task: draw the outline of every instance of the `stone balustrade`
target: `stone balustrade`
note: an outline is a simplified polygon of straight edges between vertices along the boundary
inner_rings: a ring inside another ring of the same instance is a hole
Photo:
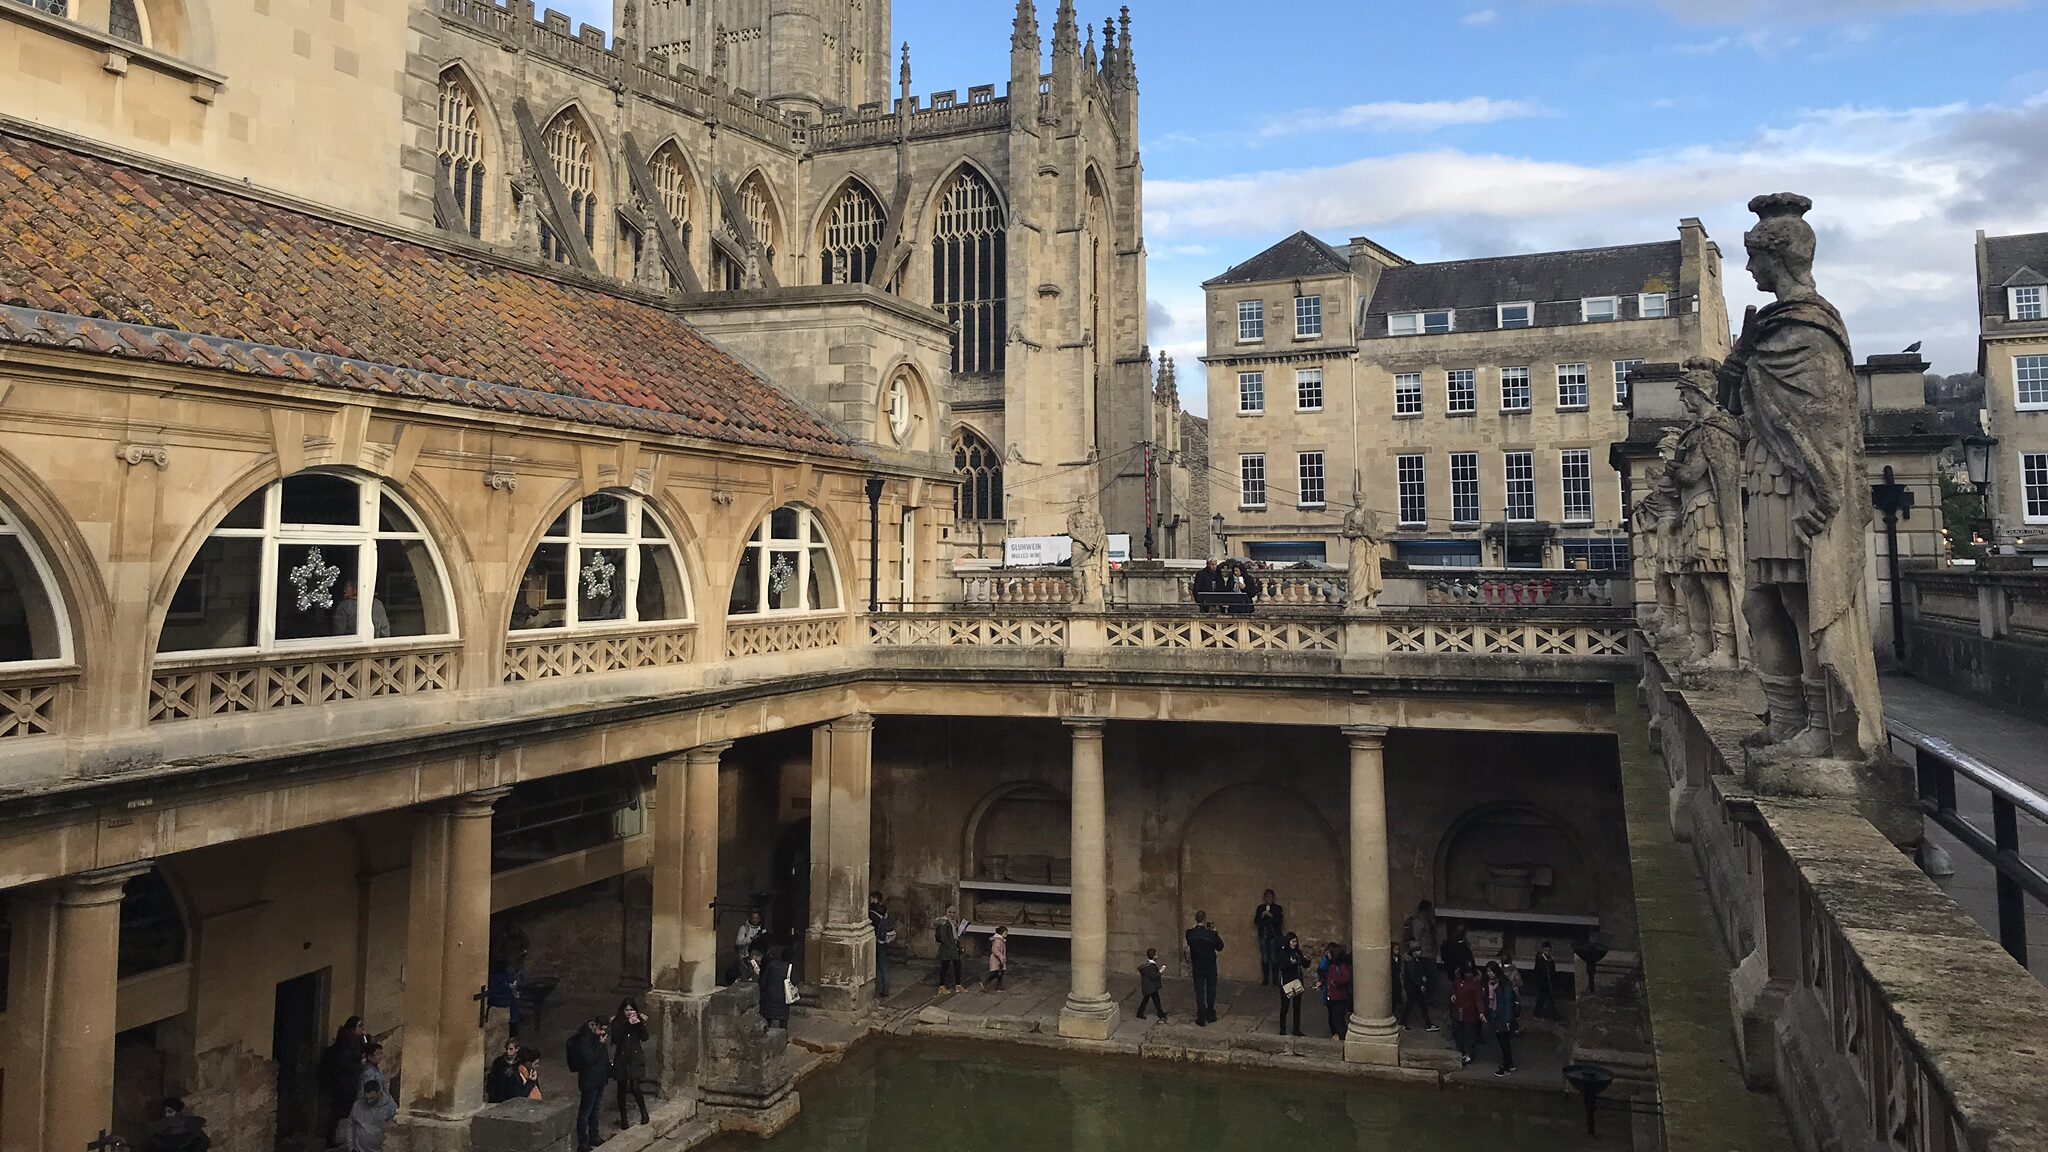
[[[695,658],[695,626],[686,627],[589,634],[549,635],[524,637],[516,633],[504,652],[503,680],[508,684],[555,678],[688,664]]]
[[[460,649],[449,642],[424,645],[324,653],[216,657],[193,661],[160,660],[152,674],[148,715],[151,724],[395,696],[411,696],[455,688]]]
[[[77,668],[33,669],[0,675],[0,740],[51,734],[60,730],[65,703],[78,674]]]
[[[1908,665],[1914,674],[2034,715],[2048,710],[2048,568],[2006,567],[2013,561],[1994,559],[1979,567],[1906,570],[1903,591],[1908,638]]]

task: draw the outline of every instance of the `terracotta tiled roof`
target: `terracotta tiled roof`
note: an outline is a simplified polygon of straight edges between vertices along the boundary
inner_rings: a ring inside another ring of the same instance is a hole
[[[674,314],[645,303],[341,223],[0,131],[0,307],[0,341],[50,344],[579,422],[841,457],[859,454],[837,430],[725,354]]]

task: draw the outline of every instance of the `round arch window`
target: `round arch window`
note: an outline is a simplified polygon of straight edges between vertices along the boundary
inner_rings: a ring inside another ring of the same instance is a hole
[[[246,498],[213,529],[174,589],[158,644],[159,652],[268,651],[303,645],[367,644],[382,640],[453,637],[452,598],[438,555],[409,508],[378,479],[313,471],[285,478]]]
[[[547,530],[524,573],[512,607],[510,627],[514,632],[632,625],[690,620],[690,603],[682,566],[672,538],[643,497],[633,493],[605,492],[586,497],[561,514]]]
[[[899,373],[891,379],[883,395],[883,413],[885,425],[893,440],[900,445],[906,442],[912,427],[913,418],[911,389],[906,375]]]
[[[68,618],[55,591],[55,581],[32,540],[23,534],[18,520],[5,504],[0,504],[0,665],[68,661],[70,657]]]
[[[728,606],[729,617],[787,614],[833,610],[840,607],[839,583],[826,535],[815,513],[800,505],[785,505],[764,519],[750,538],[742,554]]]

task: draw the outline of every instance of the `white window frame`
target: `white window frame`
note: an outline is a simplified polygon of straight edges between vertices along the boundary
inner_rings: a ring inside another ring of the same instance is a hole
[[[899,544],[899,603],[905,607],[915,603],[916,591],[915,583],[916,561],[917,508],[905,507],[901,514]]]
[[[1642,319],[1664,319],[1670,316],[1668,293],[1643,293],[1638,295],[1638,317]],[[1652,312],[1653,302],[1655,310]]]
[[[884,392],[883,401],[884,423],[894,443],[903,444],[908,439],[913,416],[909,382],[903,372],[892,376]]]
[[[1267,506],[1267,478],[1264,453],[1245,453],[1239,455],[1240,510],[1264,510]]]
[[[40,659],[0,662],[0,668],[10,672],[35,669],[65,667],[75,664],[72,632],[68,606],[54,573],[33,537],[23,529],[20,517],[5,502],[0,502],[0,538],[13,539],[26,556],[32,577],[39,582],[39,589],[54,619],[57,655]]]
[[[816,512],[802,504],[785,504],[772,509],[762,517],[742,548],[742,562],[746,551],[756,551],[762,554],[755,566],[757,610],[728,613],[729,619],[749,621],[768,618],[815,617],[837,615],[847,611],[854,599],[839,570],[831,540]],[[771,553],[796,552],[797,562],[792,576],[807,601],[810,578],[818,553],[822,554],[832,578],[832,587],[837,603],[829,606],[785,608],[770,608]],[[775,514],[793,508],[798,514],[796,537],[771,538]],[[743,564],[735,564],[735,582]]]
[[[2015,405],[2018,410],[2029,411],[2048,409],[2048,355],[2014,355],[2013,360]],[[2032,395],[2029,399],[2030,383]]]
[[[1304,509],[1319,509],[1327,506],[1327,495],[1325,453],[1321,450],[1297,453],[1297,506]]]
[[[1600,323],[1613,322],[1620,319],[1620,298],[1613,296],[1583,298],[1581,302],[1582,323]],[[1608,315],[1597,317],[1593,314],[1595,305],[1603,306]]]
[[[2048,452],[2022,452],[2018,456],[2022,519],[2025,524],[2048,524]],[[2030,461],[2034,466],[2034,473],[2041,479],[2038,484],[2028,482]]]
[[[1642,367],[1645,361],[1640,359],[1613,361],[1614,407],[1621,408],[1628,406],[1630,395],[1630,381],[1634,372]]]
[[[1431,309],[1420,311],[1388,314],[1388,335],[1393,336],[1406,336],[1446,334],[1455,331],[1455,309]],[[1428,321],[1431,316],[1444,316],[1443,326],[1439,329],[1432,330]]]
[[[1264,300],[1245,300],[1238,302],[1237,308],[1238,318],[1238,331],[1237,344],[1247,344],[1263,342],[1265,333]]]
[[[2048,287],[2029,285],[2008,288],[2008,319],[2014,322],[2030,322],[2048,319]]]
[[[1482,518],[1480,476],[1478,452],[1455,452],[1449,454],[1450,489],[1452,500],[1452,525],[1478,525]],[[1471,511],[1470,517],[1460,516],[1461,505]]]
[[[1419,373],[1398,373],[1394,375],[1395,395],[1395,408],[1394,413],[1396,417],[1418,417],[1423,415],[1423,375]]]
[[[1476,414],[1477,374],[1475,369],[1451,369],[1446,372],[1446,413],[1452,415]],[[1462,377],[1463,389],[1458,388]]]
[[[1325,388],[1324,370],[1320,367],[1310,369],[1297,369],[1295,375],[1296,411],[1304,413],[1322,412],[1324,408]],[[1312,405],[1306,402],[1307,396],[1304,386],[1313,383],[1315,401]]]
[[[1535,305],[1533,301],[1522,301],[1497,304],[1497,327],[1503,330],[1524,329],[1534,327],[1535,313]],[[1519,322],[1511,323],[1508,314],[1508,309],[1519,309],[1526,310]]]
[[[1295,340],[1320,339],[1323,335],[1323,319],[1322,296],[1317,294],[1299,296],[1295,297]]]
[[[1559,470],[1562,523],[1575,525],[1593,523],[1594,507],[1591,456],[1590,449],[1564,449],[1559,454]],[[1583,500],[1575,501],[1574,494],[1575,484]]]
[[[1533,450],[1503,451],[1504,504],[1503,515],[1507,522],[1525,523],[1537,521],[1536,487]],[[1528,514],[1524,516],[1516,516],[1516,496],[1518,487],[1526,493]]]
[[[1556,365],[1557,399],[1558,409],[1566,411],[1579,411],[1588,409],[1590,405],[1590,366],[1587,362]],[[1569,399],[1567,389],[1575,386],[1577,394],[1576,400]]]
[[[1397,518],[1401,527],[1427,527],[1427,509],[1426,456],[1421,454],[1403,454],[1396,457]]]
[[[607,490],[575,500],[550,526],[527,557],[527,568],[520,568],[522,582],[540,547],[555,543],[565,547],[565,578],[568,584],[561,623],[539,627],[508,626],[508,633],[521,639],[555,634],[629,630],[686,625],[694,621],[694,603],[688,572],[670,526],[640,493],[622,490]],[[585,575],[582,554],[585,549],[623,552],[627,563],[617,576],[622,582],[625,615],[617,619],[583,623],[579,618],[582,596],[574,594],[574,583]],[[639,618],[638,592],[642,571],[642,546],[666,547],[677,578],[678,592],[682,598],[681,615],[644,621]],[[584,528],[584,503],[599,495],[622,500],[627,531],[621,533],[590,532]],[[653,517],[658,535],[646,532],[646,518]],[[556,524],[564,526],[561,532],[552,531]]]
[[[1508,366],[1500,369],[1500,387],[1501,409],[1502,413],[1529,413],[1533,408],[1533,389],[1531,369],[1526,366]],[[1510,380],[1519,381],[1520,404],[1510,404]]]
[[[1264,372],[1241,372],[1237,374],[1239,401],[1238,414],[1244,416],[1264,415],[1265,409]]]

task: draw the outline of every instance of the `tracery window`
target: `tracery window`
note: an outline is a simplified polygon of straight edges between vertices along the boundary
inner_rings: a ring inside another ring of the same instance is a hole
[[[109,12],[109,32],[113,37],[141,45],[148,45],[143,15],[136,0],[111,0]]]
[[[791,504],[777,509],[761,522],[743,550],[728,605],[729,617],[787,614],[832,610],[840,607],[839,584],[829,544],[816,514],[804,506]]]
[[[956,500],[956,519],[962,521],[999,521],[1004,519],[1003,473],[1000,457],[989,443],[971,429],[963,427],[955,431],[953,439],[954,468],[961,481]]]
[[[69,660],[69,623],[56,594],[54,579],[32,540],[23,535],[16,517],[4,504],[0,504],[0,665],[34,662],[60,662]]]
[[[159,652],[275,650],[304,645],[366,644],[386,639],[452,636],[452,599],[437,554],[406,505],[379,480],[324,472],[307,472],[288,477],[246,498],[213,529],[174,589],[158,644]]]
[[[448,223],[475,238],[481,238],[484,183],[485,179],[481,125],[477,98],[459,72],[450,69],[440,80],[438,153],[441,173],[450,188],[461,218]]]
[[[737,190],[741,210],[761,248],[761,258],[765,264],[772,266],[775,254],[780,245],[779,224],[763,178],[757,171]],[[728,290],[738,290],[745,286],[745,268],[727,257],[722,251],[716,254],[714,280]]]
[[[649,171],[653,180],[661,209],[665,212],[687,251],[689,243],[691,216],[691,186],[687,166],[676,145],[672,141],[658,150],[649,162]]]
[[[544,137],[550,161],[568,196],[573,225],[580,229],[587,245],[594,245],[597,194],[596,155],[594,143],[578,117],[568,108],[550,123]],[[569,247],[561,242],[544,219],[541,225],[542,252],[545,258],[565,263],[571,260]]]
[[[977,375],[1000,373],[1004,370],[1007,338],[1006,301],[1006,233],[1002,207],[991,184],[973,168],[964,168],[941,199],[933,240],[933,306],[947,315],[953,329],[953,371],[958,374]]]
[[[549,526],[523,574],[511,612],[510,627],[512,631],[567,630],[689,620],[690,601],[674,539],[641,495],[606,492],[588,496],[564,512]]]
[[[878,199],[859,181],[848,181],[833,204],[820,245],[821,284],[871,283],[877,261],[885,219],[883,208]]]

